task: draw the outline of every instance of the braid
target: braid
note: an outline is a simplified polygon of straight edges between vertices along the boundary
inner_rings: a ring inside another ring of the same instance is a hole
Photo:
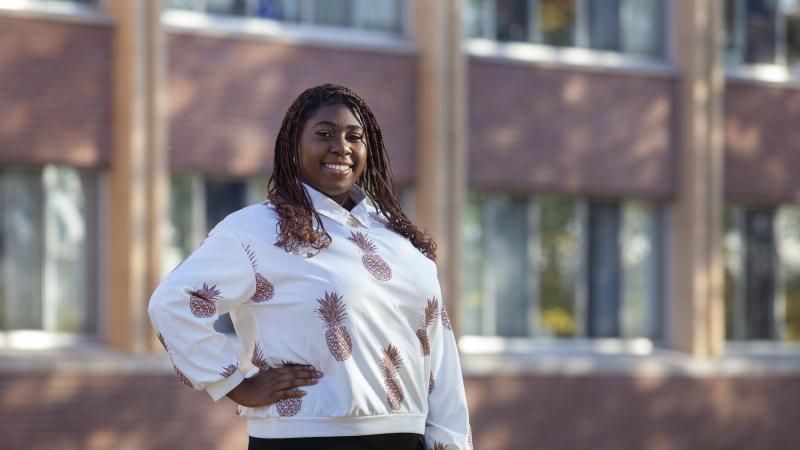
[[[277,246],[283,247],[287,252],[297,252],[308,245],[318,251],[329,246],[331,239],[301,182],[299,155],[299,144],[304,124],[314,112],[322,106],[341,104],[351,110],[364,129],[367,151],[367,165],[357,183],[375,203],[378,211],[387,217],[389,228],[408,239],[419,251],[432,260],[436,260],[436,245],[432,238],[418,229],[402,210],[386,148],[379,125],[367,103],[351,89],[340,85],[327,84],[308,89],[299,95],[287,111],[276,139],[273,173],[268,182],[268,198],[272,202],[279,217]]]

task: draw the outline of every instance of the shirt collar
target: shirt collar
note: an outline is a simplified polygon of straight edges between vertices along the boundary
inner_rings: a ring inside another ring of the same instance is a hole
[[[313,206],[318,213],[327,217],[341,224],[353,227],[370,227],[369,213],[375,211],[371,200],[366,193],[360,186],[354,185],[348,193],[349,197],[357,204],[349,211],[324,194],[305,183],[302,183],[308,194]]]

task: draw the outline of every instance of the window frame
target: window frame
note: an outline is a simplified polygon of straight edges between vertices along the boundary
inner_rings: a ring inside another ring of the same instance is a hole
[[[785,23],[782,19],[785,15],[780,2],[777,2],[778,10],[775,16],[775,34],[773,44],[775,48],[775,63],[748,63],[744,61],[746,50],[746,25],[747,21],[745,0],[725,0],[722,12],[723,23],[725,22],[728,4],[732,4],[734,9],[734,20],[733,40],[735,53],[732,59],[725,44],[721,44],[725,71],[727,77],[733,80],[785,84],[791,86],[800,87],[800,62],[796,63],[794,67],[789,67],[787,60],[787,50],[785,40]],[[723,24],[723,31],[726,37],[725,41],[727,44],[728,31]]]
[[[106,174],[99,170],[67,166],[60,166],[74,169],[82,181],[86,181],[84,194],[86,202],[84,216],[86,234],[84,254],[86,258],[86,305],[83,311],[87,316],[84,331],[59,331],[55,329],[54,308],[56,307],[53,288],[48,285],[48,280],[52,279],[54,267],[51,261],[47,260],[48,253],[47,242],[53,237],[48,235],[51,231],[43,222],[41,236],[43,244],[42,252],[41,299],[41,329],[0,329],[0,350],[61,348],[87,344],[101,343],[105,338],[107,328],[105,318],[106,307],[104,294],[106,277],[105,250],[105,224],[107,181]],[[39,165],[25,164],[0,166],[0,175],[6,170],[36,173],[45,195],[45,172],[48,167],[60,165],[46,164]],[[39,206],[42,212],[41,221],[47,220],[47,210],[52,200],[45,196]]]
[[[69,23],[99,25],[112,25],[115,21],[108,12],[108,0],[95,0],[93,4],[89,4],[82,2],[55,0],[7,0],[0,3],[0,15],[28,19],[45,19]]]
[[[464,31],[465,49],[468,55],[499,61],[523,63],[541,63],[557,67],[564,66],[572,68],[653,75],[674,78],[679,74],[672,57],[672,26],[674,7],[673,2],[663,1],[662,52],[660,56],[654,57],[614,51],[588,48],[588,0],[575,0],[576,10],[575,28],[573,32],[574,46],[566,47],[558,47],[536,42],[502,41],[496,40],[496,0],[483,0],[479,21],[481,34],[477,37],[469,36],[466,26]],[[537,15],[539,0],[527,0],[529,5],[528,32],[530,41],[538,34]]]
[[[496,230],[495,221],[498,215],[494,213],[498,194],[513,199],[524,199],[526,204],[527,238],[525,242],[528,272],[527,283],[528,297],[527,324],[528,336],[515,337],[497,335],[497,307],[495,270],[488,264],[483,264],[477,269],[481,275],[480,294],[482,299],[477,333],[466,333],[461,337],[470,342],[528,342],[535,347],[542,344],[592,346],[591,342],[617,343],[632,342],[648,342],[650,347],[664,340],[666,284],[664,280],[667,274],[665,239],[665,208],[661,201],[623,198],[614,199],[619,205],[619,225],[616,231],[620,248],[619,278],[620,286],[617,314],[620,325],[619,336],[595,338],[587,336],[587,315],[589,311],[589,263],[588,259],[589,207],[594,198],[577,198],[566,195],[561,196],[573,203],[574,228],[568,232],[573,236],[578,253],[576,264],[569,269],[572,273],[571,282],[573,297],[574,318],[576,322],[575,335],[570,337],[559,337],[545,330],[541,322],[540,312],[539,275],[541,263],[538,256],[541,236],[539,231],[541,208],[540,203],[541,195],[531,194],[515,194],[490,190],[470,192],[468,197],[479,205],[481,230],[479,243],[484,260],[498,244],[486,230]],[[626,320],[625,263],[622,256],[624,231],[626,227],[625,212],[634,207],[645,208],[648,216],[646,231],[652,237],[649,257],[651,261],[644,275],[649,286],[655,291],[647,300],[643,314],[647,322],[642,326],[648,331],[647,336],[630,336]]]
[[[371,50],[376,49],[402,54],[417,54],[418,48],[412,37],[413,0],[399,0],[398,13],[399,27],[398,31],[385,31],[317,24],[313,23],[313,12],[311,0],[302,0],[300,11],[300,22],[293,22],[254,16],[237,16],[207,13],[200,11],[165,8],[162,14],[162,22],[168,30],[234,38],[259,39],[295,44],[310,44],[324,47]]]

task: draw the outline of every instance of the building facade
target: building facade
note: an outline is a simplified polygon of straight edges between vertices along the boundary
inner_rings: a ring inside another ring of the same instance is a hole
[[[286,108],[302,89],[329,81],[351,86],[370,103],[382,127],[403,202],[415,221],[434,235],[440,246],[440,277],[462,354],[477,449],[797,449],[792,431],[800,413],[800,176],[800,0],[139,0],[0,0],[0,448],[245,448],[247,435],[229,400],[216,402],[177,383],[145,316],[148,297],[158,280],[201,242],[208,230],[228,213],[263,199],[275,136]],[[230,323],[221,318],[217,329],[230,334]]]

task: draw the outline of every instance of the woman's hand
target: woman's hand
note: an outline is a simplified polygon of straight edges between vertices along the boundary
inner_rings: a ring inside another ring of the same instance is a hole
[[[314,385],[323,374],[312,366],[306,365],[292,365],[278,368],[272,368],[260,371],[257,375],[246,379],[227,394],[228,398],[245,407],[259,407],[271,405],[281,400],[302,397],[306,392],[295,388],[303,386]]]

